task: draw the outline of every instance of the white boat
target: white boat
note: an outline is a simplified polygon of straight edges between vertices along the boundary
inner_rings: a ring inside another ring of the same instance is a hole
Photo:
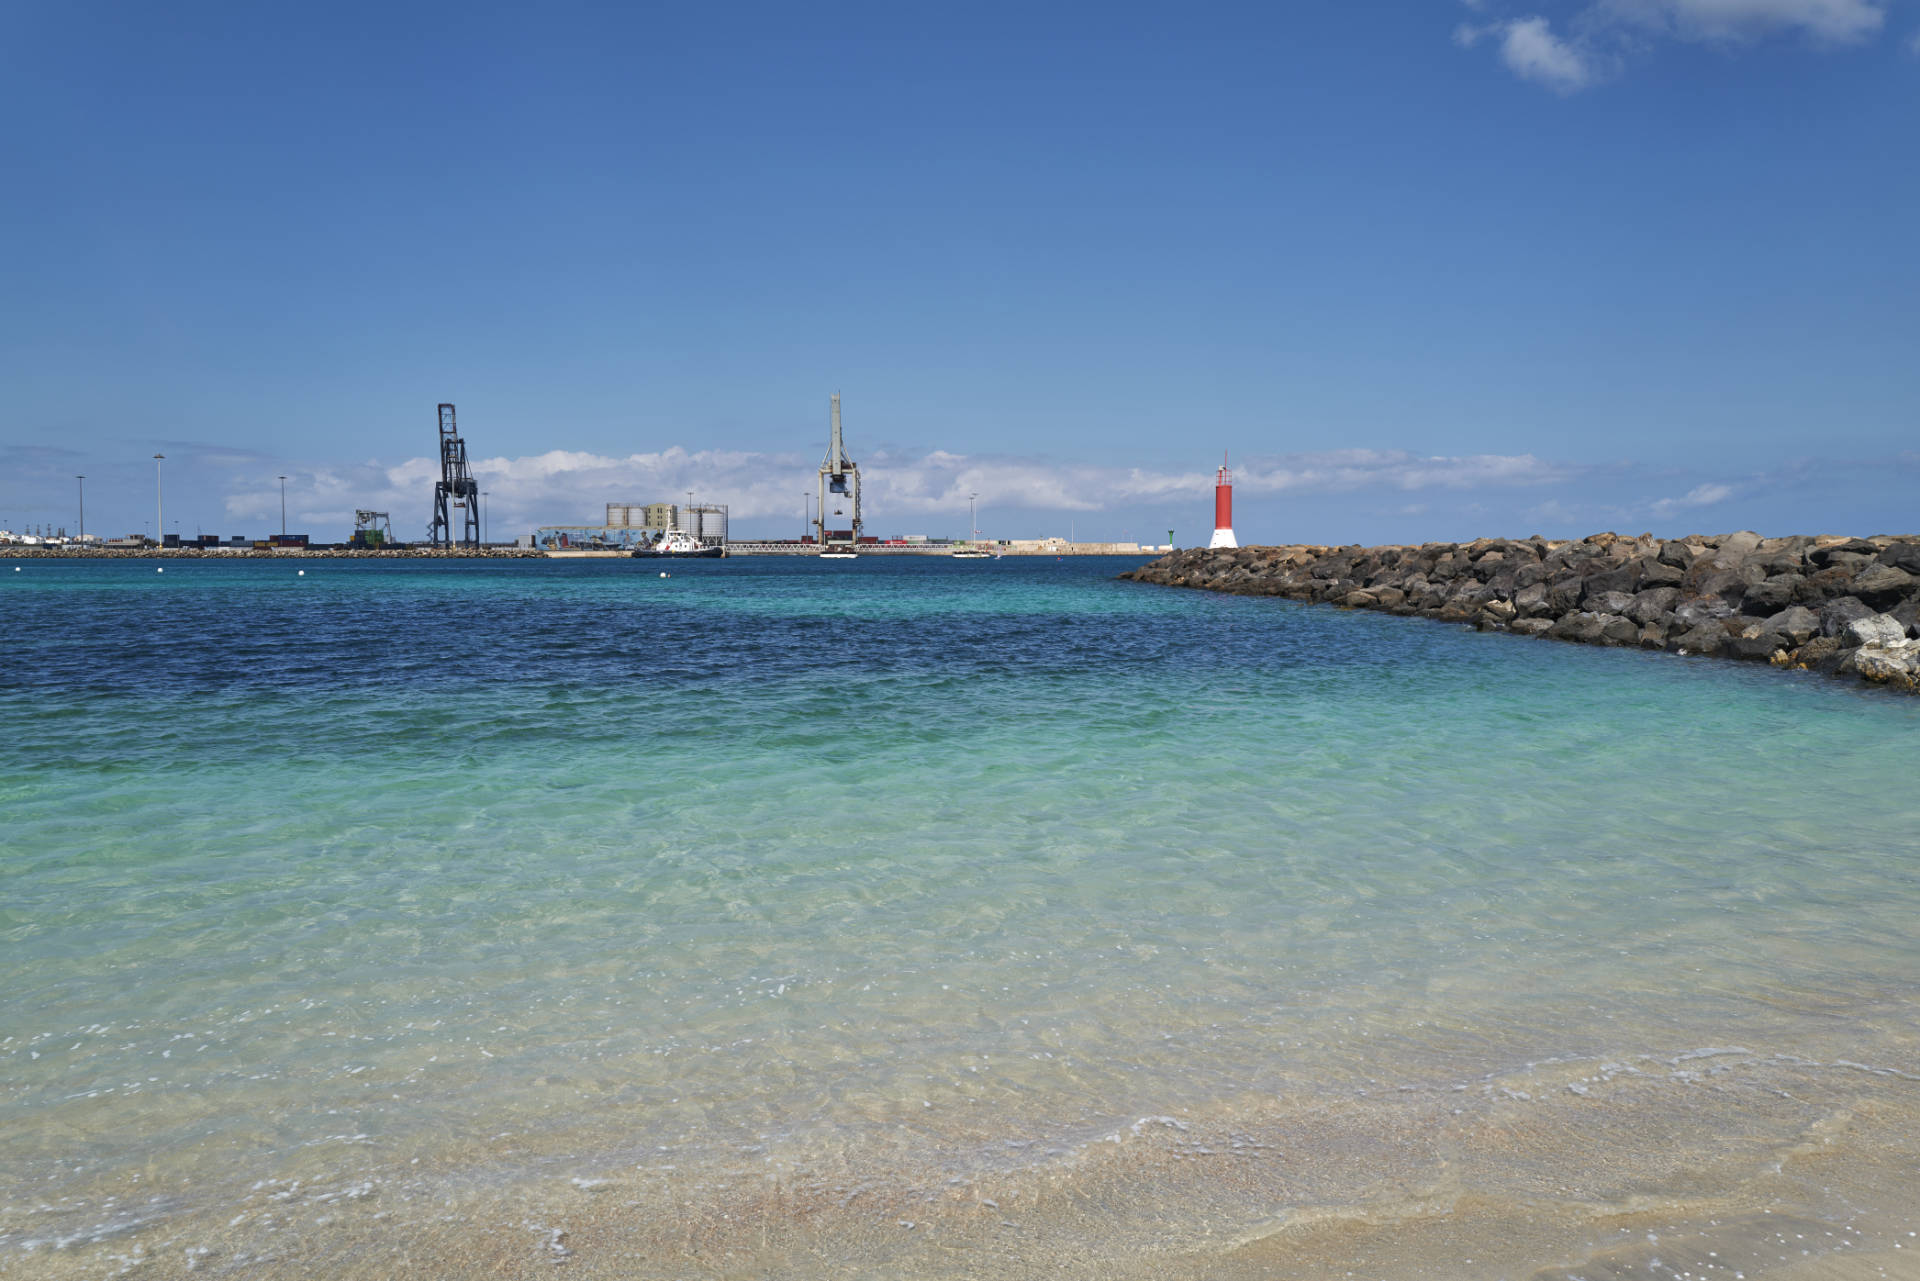
[[[820,559],[857,559],[857,553],[852,551],[823,551],[818,554]]]
[[[952,558],[978,559],[990,558],[991,554],[987,550],[974,546],[964,546],[956,548],[949,553]]]
[[[724,556],[725,550],[721,544],[704,545],[690,535],[676,528],[668,529],[656,542],[636,548],[631,554],[633,558],[718,558]]]

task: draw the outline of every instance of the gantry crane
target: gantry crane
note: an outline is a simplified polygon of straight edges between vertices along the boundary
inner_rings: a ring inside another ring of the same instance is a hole
[[[840,395],[836,392],[831,397],[831,437],[828,453],[819,470],[819,515],[815,523],[821,547],[836,545],[849,546],[859,543],[862,526],[859,467],[847,457],[842,440],[840,405]],[[841,520],[830,523],[827,503],[830,494],[837,496],[832,516]],[[852,519],[842,528],[848,507]]]
[[[470,473],[465,443],[457,431],[454,404],[443,403],[438,406],[440,456],[442,475],[435,488],[435,507],[429,540],[435,548],[448,548],[456,545],[479,548],[481,535],[478,485]],[[455,541],[450,514],[455,508],[464,511],[464,533]]]

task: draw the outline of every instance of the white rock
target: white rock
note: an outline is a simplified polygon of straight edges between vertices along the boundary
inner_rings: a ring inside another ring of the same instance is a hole
[[[1895,644],[1862,646],[1852,657],[1851,666],[1865,679],[1878,682],[1920,678],[1920,645],[1903,640]]]
[[[1872,646],[1896,644],[1905,638],[1905,626],[1887,614],[1877,614],[1868,617],[1856,619],[1847,624],[1843,633],[1846,644],[1853,646]]]

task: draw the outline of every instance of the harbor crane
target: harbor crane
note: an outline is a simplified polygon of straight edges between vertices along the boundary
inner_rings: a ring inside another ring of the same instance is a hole
[[[436,484],[434,517],[430,527],[429,543],[436,548],[459,546],[478,548],[481,540],[478,486],[469,469],[465,442],[458,434],[453,403],[440,403],[438,409],[440,457],[442,476]],[[463,534],[457,541],[454,536],[451,513],[454,509],[464,511]]]
[[[830,545],[852,546],[858,543],[862,529],[860,478],[858,466],[848,458],[842,441],[840,396],[837,391],[831,398],[831,437],[828,452],[819,470],[819,494],[818,517],[814,523],[819,535],[819,545],[824,549]],[[851,508],[851,519],[843,529],[838,520],[829,524],[828,495],[836,496],[832,517],[845,518],[847,508]]]

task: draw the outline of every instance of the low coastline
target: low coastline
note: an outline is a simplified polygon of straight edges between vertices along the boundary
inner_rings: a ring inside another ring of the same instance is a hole
[[[136,559],[190,560],[351,558],[356,559],[540,559],[548,556],[544,550],[513,547],[372,549],[368,548],[233,547],[229,548],[178,547],[106,548],[7,546],[0,559],[50,559],[85,560]]]
[[[1910,693],[1920,693],[1920,536],[1824,536],[1765,537],[1744,532],[1664,540],[1604,533],[1573,541],[1533,538],[1368,547],[1296,545],[1181,550],[1118,576],[1124,580],[1244,595],[1262,595],[1433,619],[1526,636],[1764,662],[1779,667],[1849,676]]]

